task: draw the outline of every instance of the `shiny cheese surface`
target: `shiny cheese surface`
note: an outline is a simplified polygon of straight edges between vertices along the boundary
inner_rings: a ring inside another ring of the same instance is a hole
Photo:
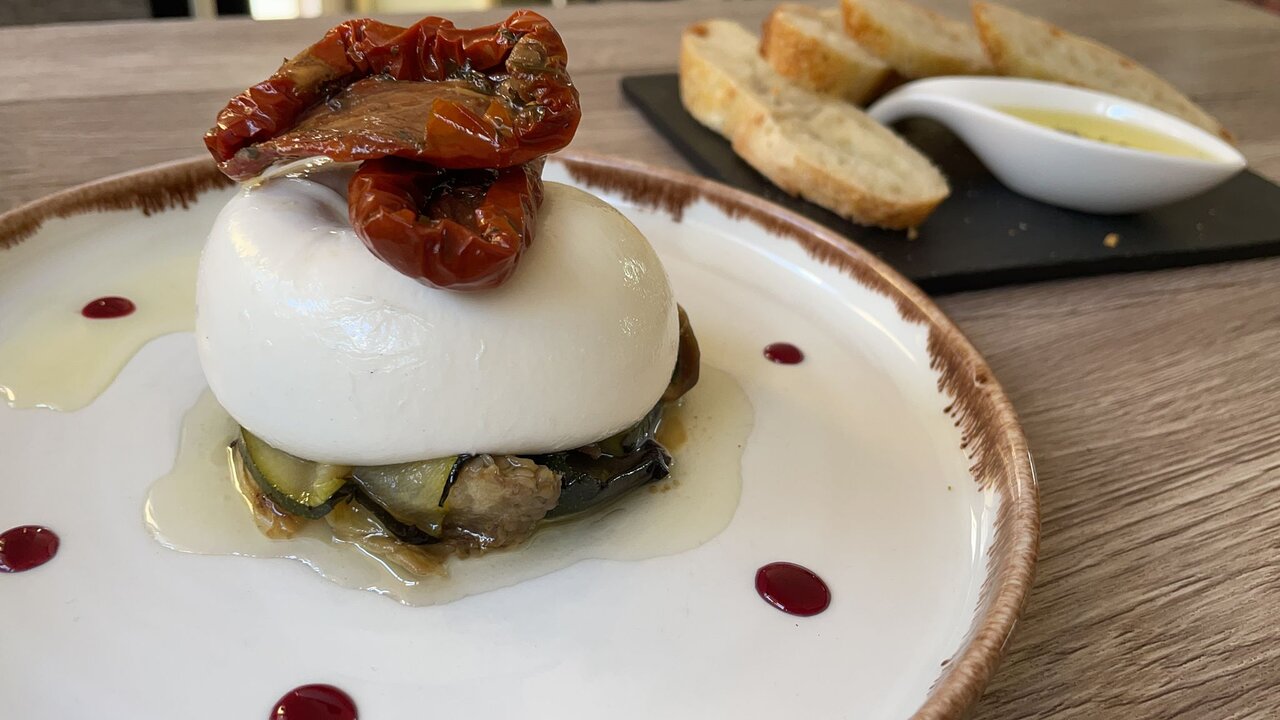
[[[272,445],[305,459],[345,464],[385,464],[467,453],[538,453],[579,447],[632,425],[659,400],[674,367],[678,338],[676,306],[665,271],[645,237],[618,211],[586,191],[548,182],[534,239],[514,277],[498,290],[458,293],[428,288],[384,265],[363,246],[348,224],[345,197],[324,183],[301,178],[280,178],[238,193],[219,214],[203,252],[198,274],[196,335],[201,362],[213,393],[235,420]]]

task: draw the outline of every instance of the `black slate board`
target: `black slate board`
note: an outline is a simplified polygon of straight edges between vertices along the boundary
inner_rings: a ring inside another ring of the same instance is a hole
[[[896,124],[894,129],[933,160],[947,177],[953,193],[918,230],[918,237],[910,241],[904,233],[856,225],[821,208],[780,191],[734,154],[728,142],[696,121],[681,107],[676,74],[624,77],[621,89],[643,114],[702,174],[731,186],[756,194],[831,228],[867,248],[930,293],[937,294],[1074,276],[1167,268],[1280,254],[1280,188],[1250,171],[1199,197],[1139,214],[1112,216],[1094,215],[1058,208],[1019,195],[1001,185],[960,141],[941,125],[921,119]],[[1118,233],[1119,241],[1114,249],[1103,243],[1109,233]]]

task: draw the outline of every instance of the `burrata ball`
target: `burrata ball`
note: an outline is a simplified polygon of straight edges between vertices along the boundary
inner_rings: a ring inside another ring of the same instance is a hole
[[[534,454],[577,448],[618,432],[639,420],[658,402],[671,377],[678,348],[677,309],[668,278],[650,243],[626,217],[601,199],[571,186],[547,182],[533,240],[511,280],[497,289],[466,293],[429,288],[381,263],[362,243],[348,223],[346,198],[331,179],[279,178],[239,192],[218,215],[203,252],[198,273],[196,334],[200,360],[212,392],[237,423],[275,447],[307,460],[348,465],[374,465],[423,460],[463,453]]]

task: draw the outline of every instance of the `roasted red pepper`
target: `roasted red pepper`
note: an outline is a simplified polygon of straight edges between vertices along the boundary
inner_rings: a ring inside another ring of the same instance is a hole
[[[581,116],[577,93],[566,71],[567,53],[557,32],[543,16],[521,10],[500,24],[468,30],[431,16],[405,29],[368,19],[348,21],[329,31],[322,40],[285,63],[272,77],[229,101],[204,141],[225,174],[236,179],[249,179],[278,161],[320,155],[342,162],[366,161],[348,186],[351,224],[373,252],[401,272],[434,287],[467,290],[495,287],[509,277],[523,248],[529,243],[540,197],[540,158],[569,144]]]

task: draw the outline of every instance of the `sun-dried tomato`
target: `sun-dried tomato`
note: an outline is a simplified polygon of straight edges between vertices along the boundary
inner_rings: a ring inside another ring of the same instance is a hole
[[[506,167],[523,163],[562,148],[571,139],[580,118],[578,96],[566,71],[567,53],[559,36],[547,19],[530,11],[518,11],[501,24],[472,29],[458,29],[449,21],[430,16],[405,29],[369,19],[347,21],[330,30],[322,40],[286,62],[272,77],[237,96],[219,113],[216,126],[206,134],[205,143],[229,177],[246,180],[277,160],[322,155],[341,161],[356,161],[394,155],[449,168]]]
[[[523,248],[528,244],[541,195],[538,159],[569,144],[580,118],[578,95],[566,71],[567,53],[561,39],[548,20],[533,12],[519,10],[501,24],[464,30],[431,16],[405,29],[368,19],[347,21],[330,30],[319,42],[284,63],[274,75],[229,101],[204,141],[226,175],[243,181],[282,160],[320,156],[343,162],[399,158],[414,162],[379,162],[360,169],[348,189],[353,227],[374,253],[400,271],[431,286],[465,290],[493,287],[509,277]]]
[[[364,162],[349,183],[349,214],[353,225],[373,254],[400,272],[434,287],[462,290],[482,289],[499,285],[513,273],[520,254],[531,240],[534,216],[541,201],[540,161],[504,169],[444,170],[394,157]]]

